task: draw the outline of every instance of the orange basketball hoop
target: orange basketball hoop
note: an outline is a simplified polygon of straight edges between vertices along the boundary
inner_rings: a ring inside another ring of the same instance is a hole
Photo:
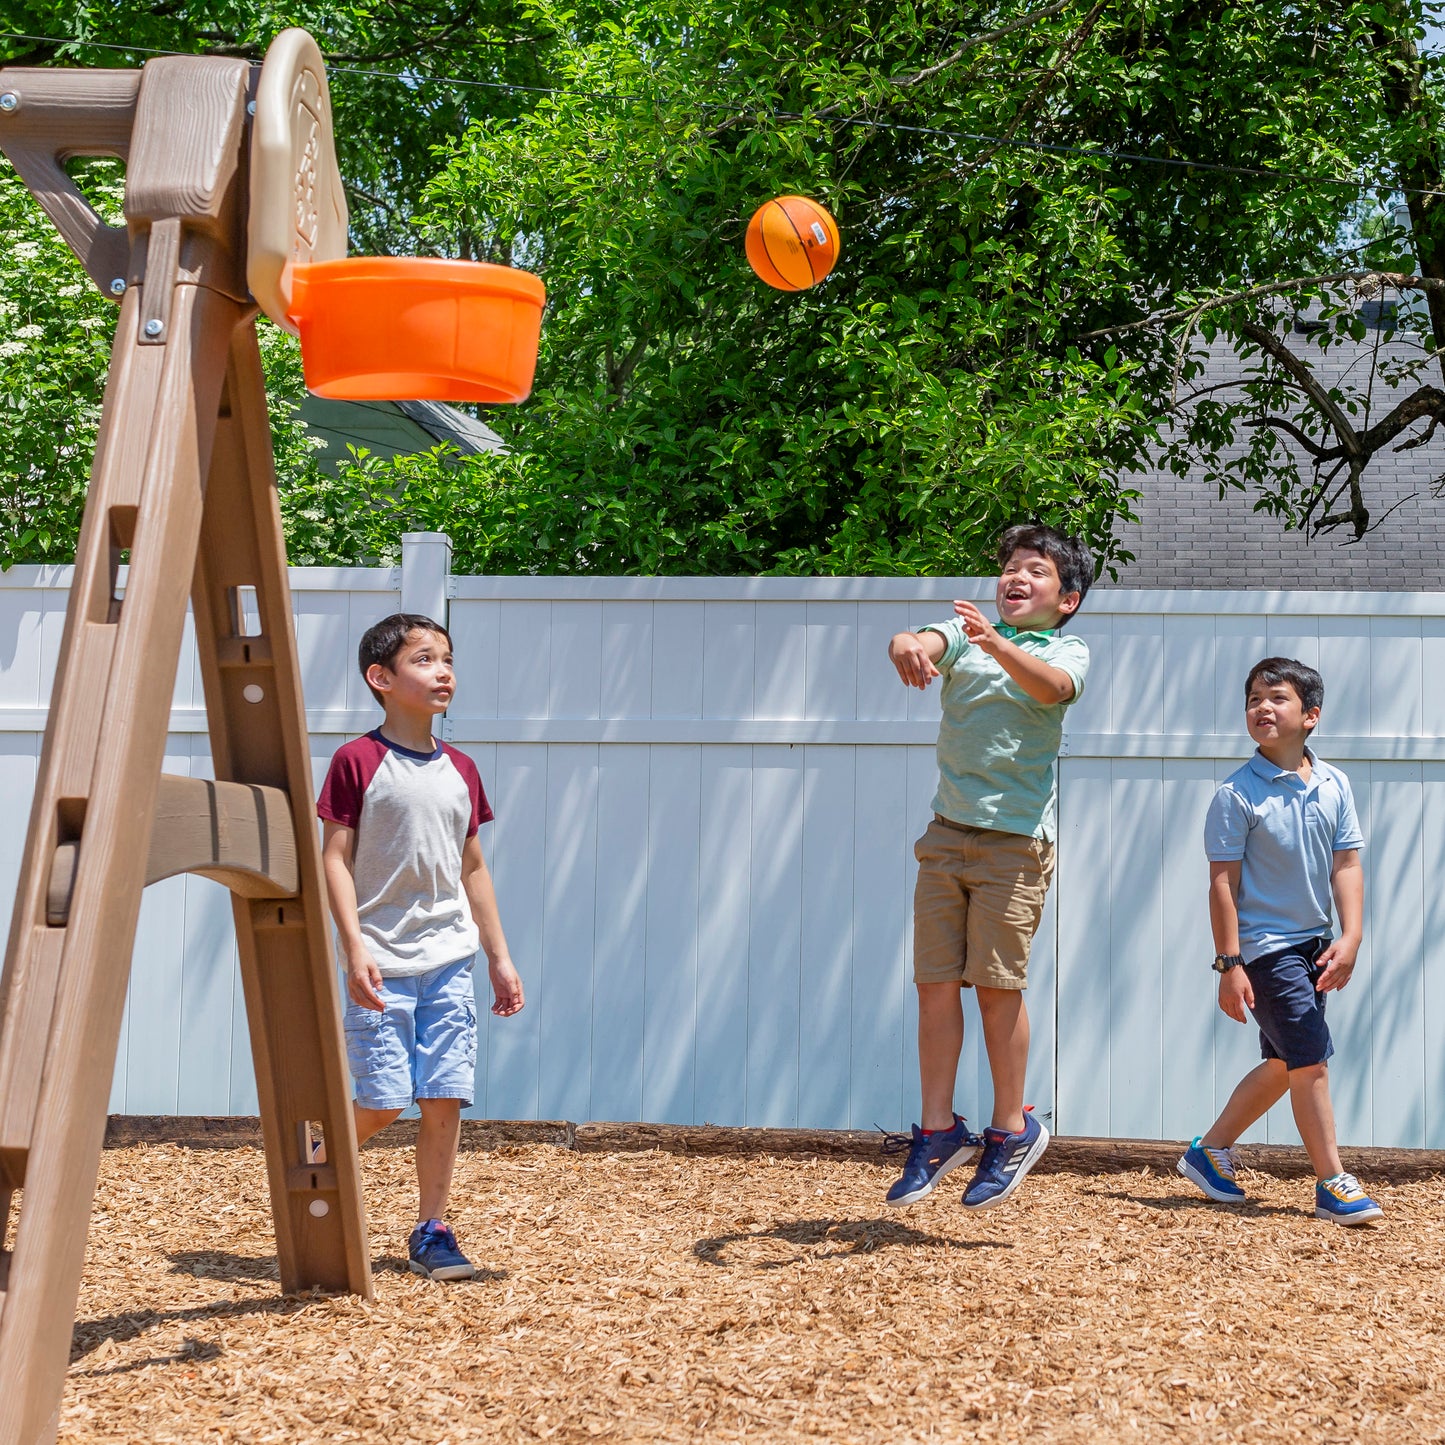
[[[333,260],[293,267],[288,314],[299,330],[307,389],[321,396],[353,400],[412,399],[521,402],[531,390],[545,294],[543,283],[531,273],[496,265],[431,258],[376,257]]]

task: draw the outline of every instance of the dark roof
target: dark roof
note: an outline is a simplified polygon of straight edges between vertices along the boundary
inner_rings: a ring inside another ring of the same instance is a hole
[[[1376,455],[1364,477],[1374,528],[1357,543],[1348,527],[1311,540],[1270,514],[1253,511],[1255,496],[1230,488],[1222,499],[1197,467],[1181,478],[1161,468],[1130,479],[1143,496],[1135,505],[1140,522],[1116,528],[1116,536],[1137,558],[1121,569],[1117,584],[1104,577],[1099,584],[1133,588],[1410,590],[1445,590],[1445,497],[1432,496],[1432,485],[1445,474],[1445,442],[1438,437],[1430,445],[1401,452],[1386,450]],[[1372,332],[1364,342],[1339,345],[1324,353],[1299,337],[1322,379],[1332,383],[1345,374],[1362,383],[1378,337]],[[1195,386],[1239,375],[1231,349],[1219,340],[1210,347],[1206,373]],[[1381,355],[1419,354],[1425,348],[1418,334],[1402,332],[1379,344]],[[1431,369],[1409,386],[1425,382],[1440,386],[1441,377]],[[1400,398],[1396,396],[1372,409],[1376,420]],[[1421,435],[1421,423],[1410,434]]]
[[[346,457],[348,444],[383,458],[428,451],[441,442],[448,442],[463,454],[505,450],[502,439],[477,419],[443,403],[427,401],[388,401],[354,402],[324,398],[307,393],[299,412],[308,429],[324,442],[319,463],[334,474],[337,461]]]

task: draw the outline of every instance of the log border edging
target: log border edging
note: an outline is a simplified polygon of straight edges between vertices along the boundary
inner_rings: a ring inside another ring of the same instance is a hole
[[[877,1131],[785,1129],[609,1122],[464,1120],[462,1127],[462,1150],[547,1144],[581,1153],[663,1152],[704,1157],[748,1156],[850,1158],[877,1163],[883,1136]],[[111,1115],[107,1122],[105,1146],[112,1149],[149,1144],[201,1148],[261,1147],[260,1120],[254,1116],[149,1116]],[[1035,1172],[1095,1174],[1141,1172],[1171,1173],[1187,1141],[1055,1137]],[[1362,1147],[1341,1150],[1347,1167],[1371,1182],[1403,1183],[1445,1177],[1445,1151]],[[1302,1147],[1251,1145],[1240,1148],[1244,1166],[1281,1177],[1309,1177],[1313,1172]],[[369,1147],[400,1147],[414,1138],[415,1121],[402,1120],[382,1131]]]

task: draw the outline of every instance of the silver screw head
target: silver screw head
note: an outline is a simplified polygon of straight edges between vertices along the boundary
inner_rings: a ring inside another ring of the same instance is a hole
[[[13,92],[7,91],[0,94],[0,111],[11,112],[18,109],[20,103],[18,95]]]
[[[127,291],[127,282],[122,278],[117,277],[111,280],[109,287],[110,294],[116,297],[122,296]]]
[[[248,100],[246,107],[246,111],[248,115],[254,115],[256,111],[256,104],[255,100]]]
[[[164,323],[158,319],[151,319],[146,322],[144,328],[144,332],[147,337],[156,338],[162,335],[164,331]]]

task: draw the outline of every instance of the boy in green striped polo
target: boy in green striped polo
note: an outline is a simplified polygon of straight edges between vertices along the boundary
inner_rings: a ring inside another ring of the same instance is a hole
[[[1030,1026],[1023,996],[1030,950],[1054,867],[1056,768],[1064,711],[1082,692],[1090,658],[1083,639],[1059,635],[1094,580],[1094,561],[1081,541],[1039,524],[1010,527],[1000,542],[995,625],[970,601],[955,602],[955,618],[893,637],[889,656],[904,684],[924,688],[941,675],[943,713],[937,748],[940,784],[933,802],[934,819],[914,848],[919,865],[915,896],[914,973],[918,994],[922,1120],[914,1129],[903,1174],[886,1196],[891,1205],[909,1205],[927,1196],[947,1172],[983,1153],[962,1203],[972,1211],[993,1207],[1011,1196],[1048,1145],[1049,1131],[1023,1107]],[[981,1137],[971,1133],[952,1105],[963,1036],[962,987],[975,987],[994,1090],[992,1122]]]

